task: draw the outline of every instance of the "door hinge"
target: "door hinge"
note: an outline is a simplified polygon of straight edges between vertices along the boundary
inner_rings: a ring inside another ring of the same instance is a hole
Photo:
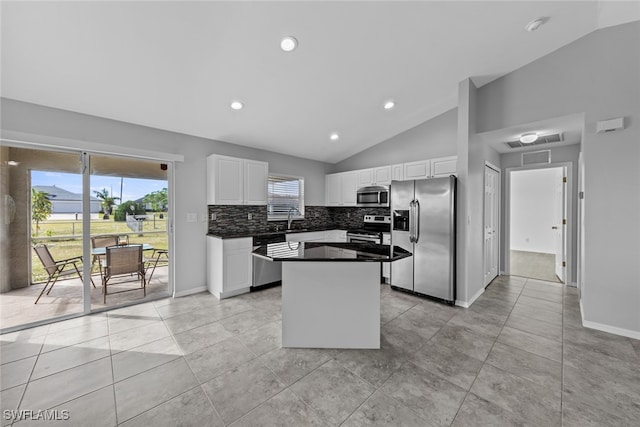
[[[563,183],[567,183],[567,177],[563,177]]]
[[[562,263],[562,267],[566,267],[566,261],[563,261]]]
[[[567,224],[567,220],[565,219],[563,219],[562,222],[563,225],[566,225]]]

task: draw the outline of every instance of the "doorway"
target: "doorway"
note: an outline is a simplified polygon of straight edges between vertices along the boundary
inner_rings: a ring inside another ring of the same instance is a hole
[[[569,217],[567,200],[569,191],[567,177],[571,175],[567,165],[545,165],[544,167],[530,168],[517,168],[509,171],[508,178],[509,188],[507,205],[509,214],[508,229],[508,249],[506,254],[510,274],[535,279],[559,283],[567,283],[568,259],[567,249],[568,233],[567,221]]]
[[[488,163],[485,165],[484,178],[484,248],[483,254],[484,262],[484,286],[486,287],[494,278],[498,276],[499,268],[499,232],[500,228],[499,223],[500,199],[500,169]]]
[[[133,304],[172,295],[171,237],[171,184],[172,163],[120,156],[84,153],[77,150],[47,149],[27,145],[7,146],[3,144],[0,148],[0,274],[0,321],[2,333],[82,315],[114,307]],[[127,273],[114,281],[106,299],[103,294],[103,266],[95,262],[96,253],[91,243],[96,234],[116,237],[116,245],[141,246],[144,254],[141,269],[146,277],[146,285],[143,290]],[[133,292],[115,293],[126,288]],[[116,218],[119,207],[122,218]]]

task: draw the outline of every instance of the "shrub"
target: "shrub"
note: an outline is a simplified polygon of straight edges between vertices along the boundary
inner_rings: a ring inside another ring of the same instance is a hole
[[[133,205],[133,213],[136,215],[143,215],[146,213],[143,205],[136,203],[133,201],[126,201],[118,206],[115,212],[114,217],[114,221],[126,221],[126,214],[132,214],[132,210],[131,208]]]

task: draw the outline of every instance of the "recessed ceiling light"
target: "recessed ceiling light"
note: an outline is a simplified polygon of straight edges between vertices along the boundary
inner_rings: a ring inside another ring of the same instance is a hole
[[[19,162],[11,160],[7,161],[7,163],[9,166],[15,166],[19,165]]]
[[[286,52],[290,52],[296,49],[298,44],[297,40],[295,37],[291,36],[286,36],[282,38],[280,45],[281,49]]]
[[[538,138],[538,137],[537,133],[533,132],[534,133],[526,133],[522,135],[521,134],[520,141],[522,143],[527,144],[535,142]]]
[[[384,103],[384,109],[386,110],[390,110],[394,108],[395,106],[395,102],[393,100],[389,100]]]
[[[244,106],[244,104],[242,102],[238,101],[233,101],[232,103],[231,101],[230,107],[234,110],[241,110]]]
[[[534,20],[530,22],[525,26],[525,30],[529,32],[532,32],[536,30],[546,22],[548,18],[544,17],[542,17]]]
[[[337,133],[333,133],[330,135],[330,139],[333,141],[337,141],[339,139],[339,135]]]

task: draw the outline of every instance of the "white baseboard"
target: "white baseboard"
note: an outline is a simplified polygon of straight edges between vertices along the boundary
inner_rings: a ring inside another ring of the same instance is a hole
[[[583,326],[588,328],[597,330],[617,335],[640,340],[640,331],[636,331],[603,324],[595,322],[584,320],[584,312],[582,308],[582,302],[580,302],[580,307],[582,322]]]
[[[221,292],[220,295],[216,295],[219,299],[223,299],[242,294],[250,292],[250,287],[245,287],[247,288],[242,288],[231,291],[225,292]]]
[[[200,286],[202,287],[193,288],[176,292],[173,294],[174,298],[187,296],[190,295],[198,293],[207,291],[207,287],[205,286]]]
[[[484,292],[486,288],[482,287],[469,301],[455,300],[455,305],[460,307],[467,308],[471,306]]]

